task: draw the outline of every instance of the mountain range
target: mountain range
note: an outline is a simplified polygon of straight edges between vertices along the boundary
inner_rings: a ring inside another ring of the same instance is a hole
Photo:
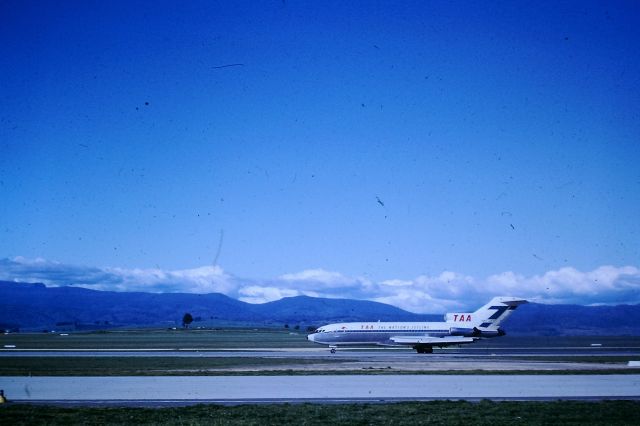
[[[183,315],[188,312],[195,319],[191,327],[236,326],[298,327],[309,328],[332,322],[355,321],[442,321],[442,315],[414,314],[386,304],[360,300],[315,298],[304,296],[290,297],[262,304],[246,303],[218,293],[205,294],[122,292],[100,291],[68,286],[60,287],[48,287],[40,283],[20,283],[0,280],[0,329],[28,331],[59,330],[85,330],[121,327],[181,326]],[[640,305],[599,306],[551,305],[531,303],[520,307],[504,326],[510,335],[640,335]]]

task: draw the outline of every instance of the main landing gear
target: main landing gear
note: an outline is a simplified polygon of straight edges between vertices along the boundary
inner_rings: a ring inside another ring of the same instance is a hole
[[[432,346],[420,344],[416,344],[418,345],[414,345],[413,348],[414,349],[418,352],[416,353],[422,354],[433,353],[433,349]]]
[[[330,353],[335,354],[337,349],[337,346],[331,345],[330,347],[329,345],[330,351]]]

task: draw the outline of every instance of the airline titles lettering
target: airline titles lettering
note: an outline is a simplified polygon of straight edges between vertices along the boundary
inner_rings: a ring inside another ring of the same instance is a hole
[[[471,321],[471,316],[472,315],[468,314],[466,316],[463,314],[453,314],[453,320],[459,322],[467,322]]]

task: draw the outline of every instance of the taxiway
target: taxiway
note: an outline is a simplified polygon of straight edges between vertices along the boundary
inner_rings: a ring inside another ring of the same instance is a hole
[[[163,405],[213,402],[230,404],[264,402],[344,402],[355,401],[386,402],[404,400],[433,400],[437,399],[468,400],[488,399],[499,400],[582,399],[640,399],[640,375],[392,375],[312,375],[308,376],[232,376],[184,377],[1,377],[0,384],[11,401],[38,403],[142,405]]]

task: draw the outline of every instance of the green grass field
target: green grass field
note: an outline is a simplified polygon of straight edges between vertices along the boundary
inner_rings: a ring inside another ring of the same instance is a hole
[[[226,348],[230,349],[249,348],[289,348],[318,347],[306,339],[306,333],[282,330],[262,329],[193,330],[145,330],[111,331],[80,333],[14,333],[0,336],[0,350],[6,345],[15,345],[16,349],[144,349],[155,350],[164,349],[169,350],[194,349],[212,350]]]
[[[173,408],[67,408],[44,406],[6,404],[0,407],[0,424],[13,425],[116,425],[124,424],[191,425],[361,425],[516,425],[635,425],[640,424],[640,402],[631,401],[577,402],[570,401],[554,402],[498,402],[482,401],[477,403],[445,401],[379,404],[284,404],[227,406],[213,405],[201,405]]]

